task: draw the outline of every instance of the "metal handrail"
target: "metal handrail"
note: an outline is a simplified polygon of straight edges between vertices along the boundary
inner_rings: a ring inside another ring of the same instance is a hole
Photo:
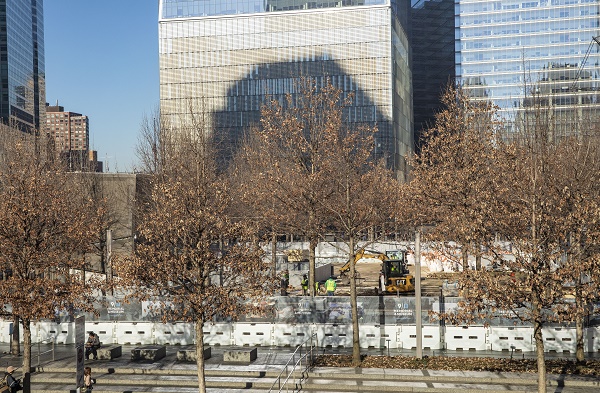
[[[306,373],[313,363],[315,354],[318,347],[317,334],[315,333],[301,344],[296,347],[296,349],[274,382],[269,390],[269,393],[274,392],[272,391],[282,392],[285,387],[285,392],[289,392],[288,382],[293,378],[294,386],[292,392],[296,392],[298,386],[304,379]],[[301,376],[296,382],[295,374],[298,367],[301,369]],[[302,347],[308,346],[303,355],[302,351]],[[287,374],[282,384],[282,377],[286,372]],[[302,360],[305,360],[304,369],[302,365]],[[296,355],[300,355],[296,361]],[[294,366],[289,370],[289,369],[292,364]],[[309,345],[306,344],[310,341]]]
[[[41,352],[41,341],[37,342],[38,349],[37,358],[37,368],[39,369],[41,364],[40,357],[45,354],[48,353],[52,353],[52,362],[56,361],[55,360],[55,337],[54,336],[51,340],[52,345],[51,349],[43,352]]]

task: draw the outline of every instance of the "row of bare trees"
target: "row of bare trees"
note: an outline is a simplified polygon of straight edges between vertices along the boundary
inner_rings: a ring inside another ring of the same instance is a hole
[[[23,329],[23,370],[28,373],[31,368],[31,349],[32,343],[31,324],[42,319],[52,319],[58,310],[90,310],[99,282],[92,279],[85,280],[86,254],[92,252],[106,216],[103,200],[96,195],[93,176],[68,172],[64,163],[56,152],[51,138],[34,134],[26,134],[3,125],[0,130],[0,265],[2,277],[0,284],[0,296],[3,302],[3,314],[14,319],[14,332],[19,332],[19,321]],[[12,353],[20,353],[18,333],[12,341]]]
[[[445,110],[438,114],[436,125],[429,130],[425,147],[413,161],[412,181],[402,187],[401,217],[416,227],[427,227],[426,239],[441,246],[439,251],[461,263],[463,268],[459,280],[463,298],[458,309],[442,316],[454,323],[485,323],[496,318],[507,317],[533,325],[539,376],[538,392],[546,392],[543,328],[552,323],[574,323],[577,327],[577,360],[584,360],[583,319],[593,311],[593,303],[597,301],[600,271],[600,134],[595,123],[576,118],[577,112],[572,110],[574,128],[567,134],[557,134],[552,109],[542,105],[543,101],[534,96],[529,100],[532,104],[517,116],[512,128],[507,132],[507,123],[498,119],[495,108],[487,103],[473,101],[461,88],[449,88],[444,95]],[[470,270],[468,263],[468,255],[476,257],[476,270]],[[489,269],[481,269],[481,259],[487,262]],[[449,240],[457,242],[453,247],[446,246]]]
[[[597,297],[600,224],[600,168],[598,132],[592,124],[581,121],[571,135],[556,135],[548,107],[532,105],[510,130],[491,104],[472,101],[461,89],[449,88],[444,95],[445,110],[439,113],[418,156],[411,157],[412,169],[410,182],[401,185],[383,161],[374,160],[375,125],[350,126],[343,117],[353,98],[328,84],[319,87],[309,78],[300,80],[285,102],[267,99],[261,111],[261,123],[249,130],[228,168],[223,167],[209,121],[191,102],[184,125],[172,126],[157,116],[143,126],[138,152],[150,185],[137,201],[135,254],[118,261],[116,284],[129,295],[148,300],[162,309],[165,319],[195,322],[198,367],[199,391],[204,393],[203,328],[217,318],[234,318],[265,312],[274,289],[275,258],[266,258],[266,245],[276,234],[292,233],[304,236],[310,242],[309,287],[314,292],[316,244],[328,233],[342,234],[350,260],[350,277],[355,277],[355,256],[361,239],[375,226],[384,234],[390,226],[425,230],[423,238],[462,264],[460,280],[464,300],[458,309],[441,316],[455,323],[485,323],[503,314],[534,325],[540,379],[539,392],[545,391],[543,327],[553,322],[576,323],[578,330],[578,358],[583,359],[583,321]],[[6,312],[21,321],[25,334],[25,369],[30,369],[31,321],[52,317],[58,308],[90,309],[95,283],[84,278],[85,258],[106,226],[106,209],[87,176],[66,173],[45,138],[20,134],[2,140],[0,164],[0,264],[5,272],[1,287]],[[360,366],[359,330],[355,281],[350,279],[353,334],[353,365]],[[476,270],[469,269],[469,257],[476,258]]]
[[[350,261],[350,277],[355,277],[354,257],[360,240],[375,225],[384,234],[387,225],[424,230],[424,239],[461,265],[460,283],[464,300],[458,309],[440,316],[454,323],[486,323],[504,315],[533,325],[540,374],[539,391],[545,392],[544,346],[542,328],[553,322],[578,324],[578,359],[583,359],[582,321],[597,298],[600,224],[600,169],[598,132],[591,123],[580,122],[570,135],[557,135],[549,107],[531,106],[510,125],[498,117],[494,105],[471,100],[460,88],[450,87],[443,96],[445,107],[438,115],[419,154],[411,158],[411,181],[401,185],[383,163],[374,160],[374,139],[378,128],[366,125],[353,127],[344,121],[344,112],[353,99],[329,84],[318,88],[311,79],[302,79],[284,102],[267,99],[261,111],[261,122],[249,131],[228,168],[218,167],[209,124],[202,118],[179,133],[157,120],[147,124],[142,135],[141,156],[152,177],[152,191],[143,205],[139,231],[143,240],[134,258],[121,269],[122,284],[132,284],[138,297],[161,296],[170,317],[196,321],[200,390],[204,392],[202,355],[202,326],[217,316],[234,318],[252,312],[261,312],[259,300],[273,293],[275,258],[265,258],[267,242],[279,233],[291,233],[305,237],[309,243],[309,287],[314,291],[316,246],[328,232],[342,233]],[[355,281],[350,279],[353,333],[353,364],[360,366],[359,331]],[[475,258],[475,270],[469,268],[470,256]]]

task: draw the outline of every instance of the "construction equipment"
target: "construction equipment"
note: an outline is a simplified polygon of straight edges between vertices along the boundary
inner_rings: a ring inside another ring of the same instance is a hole
[[[386,259],[382,261],[382,269],[380,274],[379,293],[396,294],[415,291],[415,277],[409,273],[407,266],[407,252],[402,250],[393,250],[391,251],[386,251]]]
[[[378,259],[382,261],[388,259],[387,255],[373,250],[367,250],[363,248],[363,249],[358,250],[355,256],[355,261],[357,262],[361,259]],[[340,268],[340,276],[344,277],[348,275],[350,268],[350,259]]]

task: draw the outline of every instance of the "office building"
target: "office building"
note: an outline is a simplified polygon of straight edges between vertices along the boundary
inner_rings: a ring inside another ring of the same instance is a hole
[[[522,119],[535,100],[539,104],[550,109],[557,134],[566,136],[574,131],[572,121],[593,120],[600,108],[598,93],[600,85],[600,43],[593,38],[600,35],[600,2],[590,0],[520,0],[496,1],[456,0],[457,23],[456,36],[456,75],[463,84],[469,88],[474,99],[491,100],[500,107],[500,115],[509,120]]]
[[[0,0],[0,120],[6,124],[11,124],[25,131],[39,130],[44,126],[45,106],[44,47],[43,20],[43,0]]]
[[[406,171],[405,156],[414,150],[410,55],[406,25],[411,4],[395,0],[342,0],[334,1],[312,0],[161,0],[159,8],[160,96],[161,115],[175,127],[189,120],[190,105],[207,116],[203,117],[204,125],[228,146],[235,147],[238,139],[249,126],[258,123],[260,106],[266,96],[281,98],[287,93],[295,94],[295,82],[301,77],[311,77],[320,85],[328,79],[337,87],[355,96],[352,106],[345,113],[348,122],[376,124],[379,130],[376,143],[378,156],[384,156],[401,177]],[[225,156],[233,154],[230,149]]]
[[[411,6],[409,39],[413,50],[412,64],[414,123],[416,149],[418,151],[423,131],[435,124],[435,114],[443,108],[441,104],[440,97],[445,87],[450,83],[454,83],[455,77],[455,35],[454,0],[413,0]]]

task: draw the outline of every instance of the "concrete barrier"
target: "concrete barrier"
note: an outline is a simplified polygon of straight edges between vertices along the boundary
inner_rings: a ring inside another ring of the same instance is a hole
[[[489,335],[488,329],[482,326],[445,326],[445,339],[446,349],[460,351],[471,351],[486,350],[490,348],[487,342],[488,333]]]
[[[424,325],[422,328],[422,343],[423,349],[427,349],[436,350],[443,349],[443,343],[440,338],[440,327],[436,325]],[[415,349],[417,344],[416,326],[410,325],[398,325],[397,348],[406,349]]]
[[[233,345],[240,346],[272,346],[272,339],[273,325],[268,323],[238,323],[234,326],[233,337]]]
[[[563,353],[576,353],[576,332],[575,328],[555,327],[547,327],[542,330],[544,341],[544,352]]]
[[[312,335],[312,325],[308,324],[293,325],[281,324],[274,324],[272,336],[274,346],[283,347],[291,347],[300,345],[306,341]]]
[[[74,322],[64,322],[57,325],[57,329],[56,344],[75,344],[75,329]]]
[[[118,322],[115,327],[115,338],[114,343],[128,345],[147,345],[154,344],[154,323],[150,322],[142,322],[138,323],[134,322]]]
[[[489,349],[495,351],[505,351],[528,352],[535,350],[535,345],[533,341],[533,330],[531,327],[523,326],[517,327],[490,327],[488,340],[489,344]]]
[[[221,323],[206,323],[203,328],[203,340],[205,344],[217,346],[220,345],[228,346],[233,344],[233,324]]]
[[[326,348],[352,348],[352,325],[322,324],[318,325],[317,332],[318,341],[320,346]]]
[[[91,322],[86,322],[85,326],[86,332],[92,331],[98,335],[100,341],[104,344],[111,344],[115,343],[115,330],[116,326],[118,326],[117,322],[99,322],[89,321]]]
[[[195,341],[195,334],[194,325],[191,323],[169,323],[165,324],[161,323],[156,323],[153,330],[154,343],[162,345],[192,345]]]

